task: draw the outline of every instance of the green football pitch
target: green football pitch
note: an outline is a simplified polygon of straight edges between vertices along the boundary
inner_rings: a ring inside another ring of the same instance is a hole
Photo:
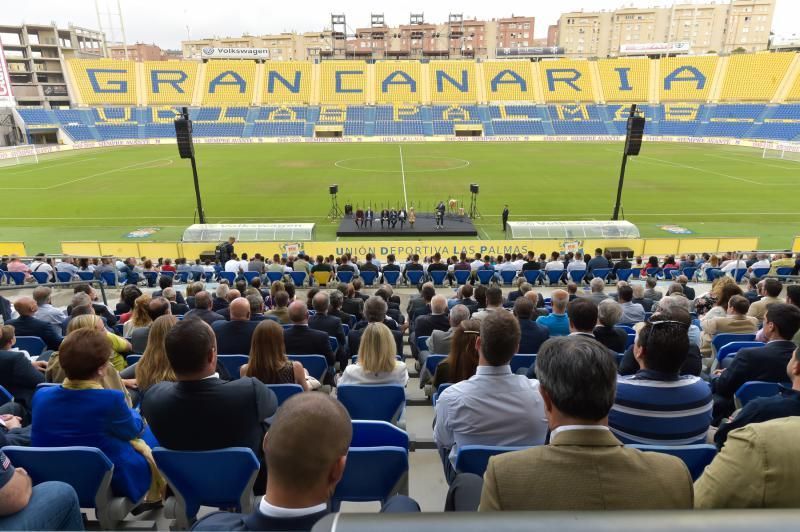
[[[621,156],[620,143],[447,143],[325,144],[195,145],[205,212],[210,223],[315,222],[317,240],[335,240],[336,226],[325,218],[330,208],[329,184],[338,183],[340,207],[349,202],[355,205],[413,204],[418,212],[432,210],[436,201],[454,198],[469,206],[469,183],[480,183],[478,232],[481,239],[502,239],[500,212],[507,202],[513,220],[605,220],[611,217]],[[58,252],[60,241],[89,240],[121,241],[130,231],[151,227],[160,228],[149,240],[175,241],[194,220],[195,202],[189,161],[180,159],[174,144],[71,151],[41,157],[39,163],[0,167],[0,241],[24,241],[29,252]],[[800,162],[761,158],[761,151],[750,148],[658,143],[645,144],[640,156],[629,159],[623,200],[624,218],[637,224],[644,237],[670,237],[661,227],[674,224],[692,231],[695,236],[759,236],[761,249],[786,249],[800,230],[800,211],[797,207]]]

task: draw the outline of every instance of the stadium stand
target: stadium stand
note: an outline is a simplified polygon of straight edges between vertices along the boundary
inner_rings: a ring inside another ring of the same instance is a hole
[[[770,101],[783,79],[794,56],[792,53],[757,53],[755,54],[736,54],[730,56],[721,96],[723,101]],[[757,79],[758,83],[753,83],[753,79]]]
[[[361,104],[366,103],[367,91],[367,64],[362,61],[326,61],[321,64],[320,100],[322,104],[331,103],[348,103]]]
[[[267,65],[265,74],[266,78],[263,87],[263,103],[268,104],[273,103],[277,104],[292,103],[309,103],[311,95],[311,66],[309,62],[290,61],[286,62],[276,61],[270,61]]]
[[[477,64],[473,61],[430,61],[430,67],[431,101],[435,103],[469,103],[478,101],[477,93],[475,68]]]
[[[203,82],[203,104],[250,105],[253,99],[255,81],[256,63],[252,61],[220,60],[206,62],[206,70]]]
[[[194,61],[145,61],[144,65],[146,85],[146,102],[150,104],[165,104],[188,105],[192,103],[193,92],[197,82],[198,63]]]
[[[650,61],[644,58],[636,59],[618,58],[620,59],[604,59],[597,62],[599,70],[605,101],[610,102],[648,102],[649,92]]]
[[[376,63],[375,99],[378,104],[385,103],[418,103],[422,102],[421,71],[421,64],[416,61],[381,61]]]
[[[540,63],[541,81],[545,102],[589,102],[594,101],[592,79],[589,71],[590,63],[585,60],[560,59],[558,60],[545,60]]]
[[[530,61],[490,61],[483,63],[485,89],[488,101],[529,101],[534,99],[534,81]]]
[[[660,102],[672,101],[686,102],[693,101],[707,101],[709,96],[714,74],[718,60],[718,56],[707,56],[661,58],[660,63]]]
[[[76,87],[84,104],[92,105],[107,104],[136,105],[137,86],[135,71],[136,62],[106,59],[98,60],[72,60],[68,62]]]

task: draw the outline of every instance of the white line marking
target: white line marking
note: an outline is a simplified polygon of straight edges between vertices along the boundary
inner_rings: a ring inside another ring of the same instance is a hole
[[[796,170],[796,161],[793,165],[779,166],[781,165],[770,164],[759,162],[762,159],[746,158],[726,156],[715,154],[705,154],[709,157],[712,157],[734,161],[739,162],[749,162],[754,164],[758,164],[759,166],[763,166],[785,170]]]
[[[743,178],[709,170],[680,163],[676,163],[672,161],[665,160],[649,156],[638,156],[638,160],[651,161],[656,161],[660,163],[680,168],[685,168],[697,171],[741,181],[757,185],[767,185],[764,183],[758,182]]]
[[[35,164],[35,167],[27,170],[8,172],[3,172],[4,177],[12,177],[18,175],[41,171],[45,169],[49,169],[53,167],[83,163],[90,160],[94,160],[97,158],[93,157],[74,161],[61,162],[52,164],[42,163]],[[6,167],[0,169],[1,170],[6,170],[15,167]]]
[[[402,145],[398,145],[399,148],[400,164],[402,181],[404,198],[405,210],[408,211],[408,202],[407,197],[406,186],[404,166],[403,154],[402,149]]]
[[[369,156],[365,157],[358,157],[343,159],[334,162],[334,166],[341,169],[353,171],[375,173],[390,173],[388,174],[400,173],[400,170],[390,170],[355,168],[344,165],[350,161],[388,159],[394,160],[392,157],[374,156]],[[404,157],[410,159],[441,159],[459,161],[462,165],[445,168],[438,168],[414,170],[408,173],[423,173],[438,172],[462,169],[471,165],[470,161],[463,159],[453,157],[437,156],[415,156],[410,157]]]
[[[60,183],[47,187],[14,187],[0,188],[0,190],[51,190],[66,185],[105,175],[112,173],[137,167],[141,167],[150,168],[145,166],[151,163],[163,161],[167,161],[167,165],[157,165],[160,166],[167,166],[173,162],[173,159],[169,158],[162,158],[136,163],[126,166],[104,171],[68,181]]]

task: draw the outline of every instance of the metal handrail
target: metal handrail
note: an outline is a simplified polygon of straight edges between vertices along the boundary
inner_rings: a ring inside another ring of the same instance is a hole
[[[45,286],[53,288],[70,288],[79,285],[83,285],[87,284],[92,285],[96,285],[99,287],[104,305],[108,305],[108,302],[105,290],[105,283],[100,280],[94,280],[86,281],[80,280],[82,281],[59,282],[47,283],[26,283],[22,285],[11,284],[9,285],[0,285],[0,292],[17,290],[34,289],[40,286]]]

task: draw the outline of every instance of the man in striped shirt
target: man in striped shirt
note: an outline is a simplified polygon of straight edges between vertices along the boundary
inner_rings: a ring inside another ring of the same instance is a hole
[[[609,416],[609,426],[618,439],[627,444],[670,445],[683,445],[704,443],[711,420],[713,403],[709,384],[698,377],[678,374],[689,350],[687,331],[691,322],[690,314],[682,308],[673,307],[665,311],[654,314],[649,322],[639,331],[634,348],[634,355],[640,369],[636,374],[618,377],[616,399]]]

